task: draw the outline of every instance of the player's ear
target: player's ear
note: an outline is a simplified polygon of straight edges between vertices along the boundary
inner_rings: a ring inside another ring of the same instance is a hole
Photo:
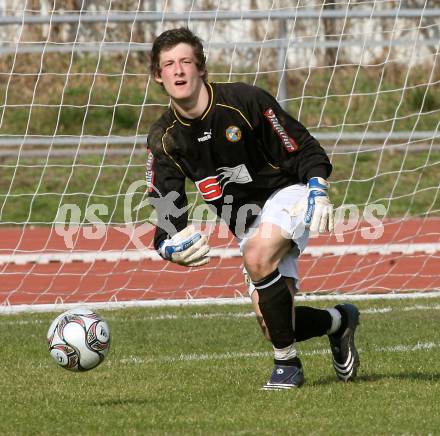
[[[159,84],[163,84],[163,81],[161,77],[160,71],[159,71],[157,72],[156,72],[154,76],[154,80]]]

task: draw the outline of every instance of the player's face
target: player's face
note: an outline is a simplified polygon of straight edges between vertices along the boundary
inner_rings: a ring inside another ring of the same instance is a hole
[[[191,46],[185,43],[180,43],[172,48],[161,52],[159,58],[160,73],[156,75],[155,80],[163,85],[166,91],[171,98],[176,101],[190,101],[197,98],[197,95],[203,83],[202,77],[204,72],[198,70],[196,60]]]

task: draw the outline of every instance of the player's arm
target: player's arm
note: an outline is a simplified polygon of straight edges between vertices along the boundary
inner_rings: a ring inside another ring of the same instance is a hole
[[[326,180],[331,173],[332,167],[326,153],[319,143],[300,122],[296,120],[283,110],[274,98],[269,94],[257,88],[258,98],[254,99],[253,113],[255,118],[254,123],[261,139],[261,144],[272,165],[277,166],[285,173],[300,182],[306,184],[308,188],[307,201],[300,205],[292,205],[292,214],[300,214],[306,227],[313,232],[333,231],[333,208],[328,195],[329,184]]]
[[[147,185],[149,202],[155,209],[157,216],[156,228],[154,238],[154,246],[163,259],[185,266],[199,266],[209,262],[207,237],[203,235],[192,226],[188,226],[188,208],[185,190],[185,177],[170,158],[166,156],[158,150],[153,151],[150,147],[148,151],[149,155],[147,161]]]

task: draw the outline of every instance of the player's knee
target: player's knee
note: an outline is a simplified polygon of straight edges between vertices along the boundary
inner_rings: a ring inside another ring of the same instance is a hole
[[[254,250],[249,250],[244,254],[243,259],[246,270],[253,281],[258,281],[265,277],[276,269],[278,265],[275,259],[262,250],[256,249]]]

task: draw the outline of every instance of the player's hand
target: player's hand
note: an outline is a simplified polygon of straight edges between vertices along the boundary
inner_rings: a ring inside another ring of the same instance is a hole
[[[329,183],[324,179],[320,177],[312,177],[307,184],[308,191],[307,195],[306,204],[296,205],[291,212],[292,216],[303,215],[303,223],[306,228],[309,228],[311,233],[322,233],[328,231],[333,231],[334,225],[333,206],[329,199],[328,194]]]
[[[162,242],[159,248],[159,254],[165,259],[180,265],[191,267],[196,266],[200,266],[208,263],[210,259],[208,255],[209,250],[209,246],[207,243],[207,236],[202,234],[198,231],[196,231],[194,226],[190,225],[175,235],[173,237]]]

